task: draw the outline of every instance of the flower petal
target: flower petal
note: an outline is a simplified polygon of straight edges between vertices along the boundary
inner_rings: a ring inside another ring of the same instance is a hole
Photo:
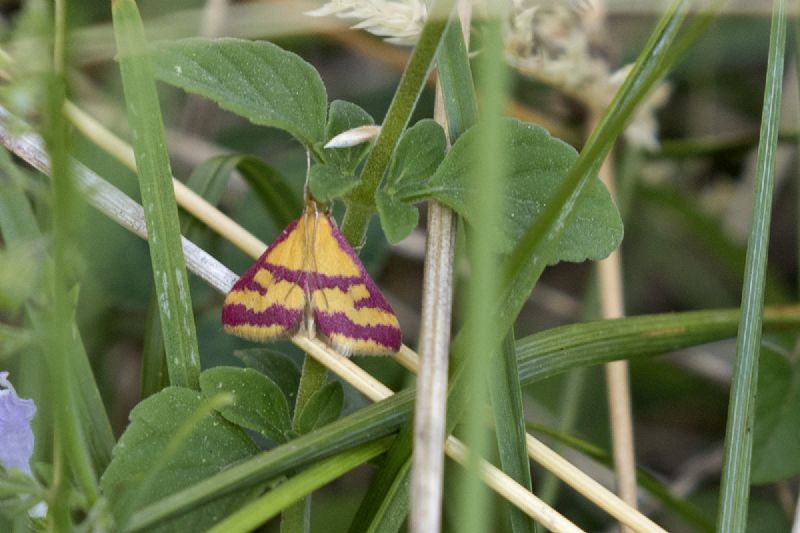
[[[31,426],[31,421],[37,409],[33,400],[19,398],[8,379],[8,372],[0,372],[0,464],[7,469],[15,468],[30,476],[31,474],[29,462],[33,452],[34,442],[34,436]]]

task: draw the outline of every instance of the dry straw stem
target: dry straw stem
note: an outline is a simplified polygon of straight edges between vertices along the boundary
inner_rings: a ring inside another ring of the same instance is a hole
[[[566,483],[620,521],[637,531],[648,532],[664,532],[662,528],[634,509],[630,508],[615,495],[600,485],[565,459],[552,452],[560,460],[554,461],[539,454],[539,448],[532,448],[530,444],[533,437],[528,435],[528,452],[532,459],[538,462]],[[350,377],[347,381],[371,399],[379,398],[370,396],[386,389],[375,385],[376,380],[362,369],[321,343],[298,336],[293,339],[302,349],[316,347],[309,355],[328,354],[323,363],[337,373],[346,369]],[[184,239],[184,251],[193,254],[187,257],[187,264],[190,269],[223,293],[227,293],[238,277],[208,254]],[[30,135],[25,137],[38,139],[38,150],[36,155],[17,150],[16,138],[8,132],[8,113],[0,107],[0,135],[4,144],[30,164],[44,173],[48,172],[47,159],[38,136]],[[179,204],[189,212],[202,211],[201,220],[221,221],[223,227],[219,234],[241,233],[248,236],[249,240],[260,242],[237,224],[199,197],[200,203],[190,206],[182,204],[186,197],[175,194]],[[108,136],[121,144],[108,152],[118,158],[130,152],[131,148],[91,118],[90,122],[96,130],[92,138]],[[404,344],[393,359],[413,373],[418,370],[418,355]],[[131,226],[131,217],[127,212],[118,217],[113,210],[95,206],[117,222],[143,238],[145,232],[135,230],[136,222]],[[235,245],[256,259],[267,245],[261,242],[260,248],[254,251],[240,246],[236,240]],[[140,210],[140,206],[112,186],[106,185]],[[114,143],[101,142],[97,145],[105,149]],[[498,470],[508,483],[519,485]],[[103,180],[85,168],[85,173],[92,174],[96,180]],[[94,202],[90,190],[84,192],[89,196],[90,203]],[[138,224],[143,230],[145,222],[142,217]],[[526,514],[533,510],[520,507]],[[214,211],[213,217],[203,211]],[[207,223],[216,232],[218,227]],[[89,118],[83,112],[82,117]]]
[[[637,508],[637,488],[631,399],[628,362],[623,360],[606,364],[605,368],[612,440],[613,454],[617,485],[617,492],[624,501],[633,508]],[[602,319],[624,318],[623,292],[620,251],[616,249],[605,259],[597,263],[598,275],[597,280]],[[613,180],[613,163],[608,157],[602,164],[599,173],[601,179],[608,189],[613,199],[616,195]]]
[[[232,243],[247,254],[254,258],[260,257],[267,245],[234,222],[181,182],[173,178],[173,184],[177,203],[184,209],[221,236]],[[86,113],[72,103],[68,101],[64,109],[66,115],[76,128],[87,137],[136,173],[136,165],[133,150],[130,146]]]
[[[428,203],[428,236],[426,246],[421,312],[419,350],[421,362],[417,383],[414,424],[414,437],[411,482],[411,504],[410,529],[411,533],[439,532],[441,524],[441,505],[443,490],[447,392],[453,290],[452,285],[455,238],[455,219],[452,210],[435,200]],[[436,91],[435,117],[440,124],[445,125],[441,86],[437,82]]]

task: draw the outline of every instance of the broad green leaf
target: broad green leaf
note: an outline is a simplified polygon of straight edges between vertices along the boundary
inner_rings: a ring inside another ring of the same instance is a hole
[[[245,365],[265,375],[283,391],[290,409],[293,410],[300,381],[300,370],[291,358],[279,352],[265,348],[252,348],[234,351],[233,355],[240,359]]]
[[[228,420],[245,428],[259,432],[276,443],[285,442],[287,433],[291,430],[291,424],[288,404],[282,391],[274,382],[256,370],[231,367],[215,367],[202,372],[200,379],[201,390],[208,397],[224,392],[229,393],[234,397],[233,404],[222,408],[219,413]]]
[[[424,119],[415,124],[403,134],[393,157],[384,185],[377,191],[375,199],[383,230],[389,242],[394,244],[406,237],[418,225],[419,215],[417,208],[401,200],[401,191],[416,192],[421,182],[430,178],[444,158],[447,142],[443,129],[434,120]]]
[[[794,337],[790,337],[779,343],[770,341],[762,343],[758,376],[758,390],[754,431],[752,474],[753,483],[760,484],[782,480],[797,475],[800,471],[800,360],[793,348]]]
[[[322,81],[314,67],[295,54],[266,41],[251,41],[227,38],[214,40],[194,38],[156,43],[151,49],[155,73],[159,79],[193,93],[207,97],[224,109],[237,113],[256,124],[280,128],[290,133],[308,147],[312,147],[324,138],[327,95]]]
[[[200,393],[183,388],[170,387],[144,400],[131,412],[130,424],[113,451],[113,459],[101,480],[102,491],[109,500],[115,516],[120,520],[142,506],[157,502],[166,497],[221,472],[234,463],[255,455],[259,451],[249,437],[240,429],[213,412],[196,419],[198,413],[202,413],[203,397]],[[200,508],[169,521],[162,521],[149,531],[200,531],[206,529],[240,506],[250,495],[252,491],[239,491],[214,500]]]
[[[374,120],[371,115],[357,105],[350,102],[334,99],[329,108],[325,134],[325,142],[345,131],[361,126],[374,124]],[[354,174],[357,167],[371,147],[373,143],[368,142],[347,148],[330,148],[326,149],[321,146],[325,143],[320,143],[319,150],[327,163],[333,165],[345,174]]]
[[[384,185],[381,189],[391,192],[414,190],[417,182],[430,178],[444,158],[447,146],[447,142],[443,129],[433,119],[422,119],[403,133],[392,160]]]
[[[332,165],[320,164],[316,164],[311,167],[309,174],[309,188],[314,198],[320,201],[327,202],[340,197],[351,190],[358,185],[361,177],[344,173]]]
[[[375,197],[377,210],[379,215],[382,228],[388,241],[394,245],[409,235],[419,222],[419,214],[418,210],[415,206],[402,201],[393,194],[382,190],[378,190]]]
[[[327,384],[315,392],[309,399],[300,413],[295,426],[297,430],[300,434],[308,433],[329,423],[337,419],[340,415],[343,402],[343,390],[340,382],[334,381]]]
[[[505,237],[500,247],[506,251],[511,250],[525,230],[543,209],[577,158],[575,150],[565,143],[552,137],[541,127],[506,118],[505,131],[508,137],[503,144],[508,151],[504,158],[509,168],[504,195],[503,223],[499,233]],[[619,243],[623,232],[620,216],[603,184],[595,176],[584,191],[570,223],[566,229],[553,262],[562,261],[581,261],[606,257]],[[467,200],[469,194],[466,176],[476,164],[476,144],[481,138],[476,125],[458,139],[428,183],[413,192],[404,190],[403,199],[412,200],[433,197],[451,207],[473,224],[481,224],[469,214]]]

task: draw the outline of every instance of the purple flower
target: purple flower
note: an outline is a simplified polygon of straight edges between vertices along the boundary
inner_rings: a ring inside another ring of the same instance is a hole
[[[18,397],[15,390],[7,378],[9,372],[0,372],[0,464],[7,469],[18,469],[27,475],[31,475],[29,461],[33,452],[34,442],[34,437],[30,422],[37,411],[34,401],[30,399],[22,399]]]

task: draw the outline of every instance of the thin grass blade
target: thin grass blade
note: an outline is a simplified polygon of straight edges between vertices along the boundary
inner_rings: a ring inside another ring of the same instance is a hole
[[[200,361],[187,275],[181,247],[178,215],[158,98],[148,52],[148,47],[138,10],[133,0],[118,0],[111,5],[129,120],[133,135],[135,153],[148,233],[154,279],[158,300],[170,381],[174,385],[197,389],[200,370]]]
[[[776,0],[773,9],[765,92],[758,155],[753,214],[749,239],[741,307],[742,311],[737,342],[737,352],[732,381],[725,444],[725,453],[717,529],[721,532],[740,532],[746,529],[750,480],[754,417],[756,401],[758,362],[761,342],[763,305],[773,190],[775,177],[775,163],[783,78],[786,26],[785,4],[783,0]]]

